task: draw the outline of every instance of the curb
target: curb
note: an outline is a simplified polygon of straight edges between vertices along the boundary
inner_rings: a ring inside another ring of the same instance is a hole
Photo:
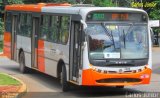
[[[20,98],[27,93],[27,87],[25,83],[21,80],[8,74],[4,73],[1,73],[8,76],[20,82],[20,84],[23,84],[19,87],[21,88],[15,93],[14,91],[15,94],[15,97],[13,98]]]
[[[6,57],[8,57],[4,55],[3,52],[0,52],[0,58]]]
[[[0,52],[0,55],[4,53],[2,52]]]

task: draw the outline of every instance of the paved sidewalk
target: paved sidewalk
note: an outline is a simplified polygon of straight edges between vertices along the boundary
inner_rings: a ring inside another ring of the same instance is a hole
[[[152,50],[154,52],[160,52],[160,47],[153,47]]]

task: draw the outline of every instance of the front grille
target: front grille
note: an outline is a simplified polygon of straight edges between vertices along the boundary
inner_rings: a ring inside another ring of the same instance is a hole
[[[110,78],[108,79],[104,79],[96,80],[97,83],[126,83],[137,82],[141,82],[141,79],[135,78]]]
[[[131,64],[106,64],[105,67],[120,67],[118,66],[123,67],[132,67],[137,65]],[[141,66],[142,66],[142,65],[141,64]]]

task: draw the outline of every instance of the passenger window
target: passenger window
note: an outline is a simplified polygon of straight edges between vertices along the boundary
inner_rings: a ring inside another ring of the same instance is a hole
[[[6,14],[5,27],[5,31],[7,32],[11,32],[11,22],[12,18],[11,20],[12,17],[10,12],[7,12]]]
[[[32,19],[31,14],[30,14],[22,13],[24,14],[20,14],[20,29],[18,34],[29,37],[31,37],[32,27]]]
[[[55,16],[43,15],[41,18],[41,22],[40,33],[40,37],[38,38],[43,39],[49,41],[60,43],[66,44],[68,40],[69,32],[69,27],[70,17],[68,16]]]
[[[62,16],[61,19],[60,33],[60,41],[64,44],[66,44],[68,42],[69,32],[70,21],[70,17],[66,16]]]
[[[27,30],[26,35],[26,36],[31,37],[32,27],[32,18],[31,14],[27,14],[26,29],[27,29],[26,32]]]
[[[40,38],[46,40],[47,40],[47,38],[49,31],[49,22],[50,18],[49,15],[43,15],[41,18],[40,32]]]
[[[50,29],[49,36],[48,36],[50,40],[54,41],[52,42],[57,42],[58,34],[58,16],[51,16],[51,22]]]
[[[25,34],[23,34],[25,31],[25,26],[24,22],[25,24],[26,14],[20,14],[20,30],[18,34],[23,35]]]

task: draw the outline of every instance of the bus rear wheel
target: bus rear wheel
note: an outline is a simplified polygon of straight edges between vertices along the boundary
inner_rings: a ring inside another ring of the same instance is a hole
[[[19,58],[19,69],[21,73],[26,73],[27,71],[27,67],[25,65],[25,61],[24,52],[21,52]]]
[[[69,85],[67,81],[67,75],[65,66],[63,64],[62,69],[60,79],[61,84],[62,88],[62,91],[65,92],[69,90]]]

